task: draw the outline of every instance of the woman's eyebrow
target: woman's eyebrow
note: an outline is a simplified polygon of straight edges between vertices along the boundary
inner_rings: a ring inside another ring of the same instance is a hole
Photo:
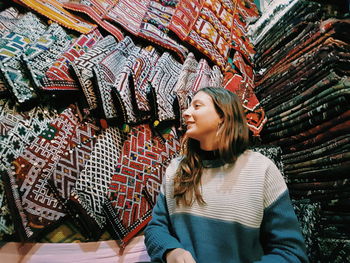
[[[196,99],[190,102],[193,104],[196,103],[203,103],[200,99]]]

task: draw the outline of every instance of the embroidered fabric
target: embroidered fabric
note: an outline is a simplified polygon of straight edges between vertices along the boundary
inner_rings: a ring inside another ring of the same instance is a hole
[[[153,125],[156,126],[163,122],[175,121],[176,117],[174,112],[172,108],[174,101],[176,97],[174,91],[175,86],[181,71],[182,64],[178,63],[168,52],[164,52],[158,61],[151,73],[149,77],[149,81],[151,89],[151,93],[150,100],[152,104]]]
[[[46,72],[44,78],[42,78],[42,89],[46,91],[56,92],[57,91],[79,91],[79,87],[73,79],[69,71],[69,65],[77,58],[83,55],[89,50],[94,47],[96,43],[102,39],[101,33],[97,29],[86,35],[82,35],[72,43],[70,47],[56,60]]]
[[[12,7],[10,7],[0,12],[0,47],[4,46],[3,45],[4,40],[2,40],[2,37],[12,31],[12,30],[15,26],[18,20],[22,15],[19,14],[18,10]],[[0,97],[5,97],[8,93],[8,89],[5,85],[4,81],[0,75]]]
[[[96,25],[90,23],[85,21],[81,18],[72,14],[63,8],[63,4],[56,0],[16,0],[22,3],[46,17],[67,28],[72,29],[81,33],[86,34],[92,31],[96,28]]]
[[[30,143],[46,126],[49,121],[55,116],[55,113],[41,107],[37,108],[25,113],[18,113],[15,107],[11,107],[8,102],[1,108],[1,112],[6,119],[1,118],[1,125],[6,126],[6,130],[0,135],[0,156],[2,157],[2,161],[0,164],[0,172],[1,176],[0,183],[0,206],[1,210],[0,217],[0,237],[5,241],[5,237],[14,234],[14,229],[13,223],[5,193],[5,189],[3,181],[3,175],[10,172],[11,163]]]
[[[90,231],[91,238],[98,239],[106,225],[106,219],[102,209],[103,205],[107,199],[107,194],[109,185],[120,155],[123,144],[125,140],[125,136],[117,127],[107,127],[98,137],[95,146],[91,154],[90,158],[85,164],[84,168],[79,175],[76,181],[70,197],[70,203],[67,204],[70,210],[76,212],[80,218],[80,222],[84,223]]]
[[[6,180],[7,196],[12,209],[12,213],[18,234],[22,240],[27,240],[38,236],[46,228],[63,218],[66,214],[63,208],[48,187],[47,179],[52,173],[63,151],[69,147],[69,143],[78,125],[78,120],[74,113],[76,107],[70,107],[64,111],[42,131],[40,135],[34,139],[31,143],[12,163],[11,172],[5,176]]]
[[[31,79],[35,86],[36,90],[39,90],[41,87],[41,82],[40,82],[45,75],[45,73],[50,67],[55,60],[68,48],[71,43],[71,37],[67,35],[67,34],[62,27],[55,23],[54,23],[49,26],[47,31],[36,41],[29,46],[24,52],[23,59],[30,74]]]
[[[87,15],[91,18],[100,26],[112,35],[120,42],[124,37],[122,32],[115,26],[104,19],[103,20],[104,16],[109,9],[114,5],[115,1],[111,0],[80,0],[76,1],[72,1],[64,3],[63,7],[70,10],[83,13]]]
[[[73,77],[75,78],[84,93],[86,104],[81,106],[90,110],[95,110],[97,107],[97,100],[96,95],[93,89],[92,76],[93,78],[92,68],[96,65],[108,54],[112,51],[116,49],[117,45],[116,41],[113,37],[109,35],[102,40],[97,43],[93,48],[78,58],[74,60],[71,64]]]
[[[135,46],[130,37],[125,37],[123,41],[119,42],[115,49],[111,52],[96,65],[93,69],[95,85],[95,93],[96,93],[99,107],[102,117],[106,119],[111,125],[126,122],[128,113],[134,116],[132,105],[133,105],[132,96],[128,87],[128,83],[121,81],[118,82],[120,75],[125,75],[124,71],[130,72],[130,62],[127,62],[130,56],[132,61],[140,50],[140,48]],[[122,99],[119,104],[115,104],[112,93],[116,93],[125,94],[125,104]],[[118,83],[123,86],[118,88]],[[125,82],[129,82],[127,78]]]
[[[149,125],[144,124],[133,128],[124,144],[123,148],[109,185],[108,195],[108,199],[103,208],[110,226],[112,235],[116,237],[122,247],[144,227],[148,223],[151,218],[151,212],[161,185],[163,174],[168,163],[176,154],[180,148],[179,142],[173,137],[164,143],[162,139],[158,137],[153,137]]]
[[[17,101],[19,104],[30,104],[31,100],[35,99],[36,95],[30,82],[29,77],[21,60],[21,57],[24,53],[25,49],[29,44],[34,42],[46,31],[46,27],[36,16],[31,13],[28,13],[16,22],[16,26],[13,31],[2,37],[2,45],[0,48],[0,71],[3,79]]]
[[[188,53],[188,49],[173,39],[168,34],[168,25],[175,9],[175,6],[178,1],[149,0],[135,1],[128,1],[122,0],[115,4],[115,6],[109,10],[105,16],[106,19],[118,23],[128,31],[137,36],[139,36],[165,48],[174,51],[179,57],[183,61]]]
[[[244,81],[244,77],[240,75],[233,70],[231,70],[224,73],[224,88],[229,90],[235,93],[240,98],[242,106],[243,106],[247,122],[249,128],[252,132],[254,136],[259,136],[259,135],[267,121],[267,116],[266,118],[265,112],[263,108],[260,104],[249,82]]]
[[[192,94],[192,88],[194,84],[197,74],[197,68],[198,64],[193,53],[189,53],[182,67],[179,75],[178,80],[174,88],[174,91],[176,96],[173,107],[176,119],[176,126],[181,128],[185,128],[185,122],[182,116],[184,111],[188,108],[191,94]]]

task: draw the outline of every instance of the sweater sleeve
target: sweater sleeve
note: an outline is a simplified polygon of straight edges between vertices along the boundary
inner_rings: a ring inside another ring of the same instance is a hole
[[[299,262],[303,263],[308,262],[304,240],[300,230],[300,226],[291,203],[288,190],[283,178],[278,169],[272,162],[267,169],[266,173],[264,199],[265,206],[263,220],[261,226],[261,242],[264,249],[264,255],[258,263],[277,263],[286,262],[295,263]]]
[[[153,209],[152,214],[152,219],[147,226],[145,230],[145,244],[149,255],[152,261],[161,262],[165,262],[163,257],[165,252],[170,249],[179,248],[183,248],[179,241],[172,235],[170,218],[166,200],[166,178],[170,173],[174,171],[174,161],[170,163],[170,164],[166,171],[165,178],[164,178],[160,194],[158,195],[156,204]]]

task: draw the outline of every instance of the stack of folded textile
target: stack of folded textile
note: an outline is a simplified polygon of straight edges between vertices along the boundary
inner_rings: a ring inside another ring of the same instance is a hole
[[[350,198],[349,172],[350,162],[349,140],[350,122],[349,92],[350,84],[349,72],[350,66],[350,21],[344,14],[345,10],[335,4],[309,1],[285,0],[283,1],[273,1],[259,20],[249,28],[249,33],[256,48],[255,63],[256,70],[255,91],[266,113],[268,121],[261,133],[263,142],[282,147],[285,173],[292,198],[305,204],[321,203],[318,217],[324,224],[317,225],[319,233],[318,238],[321,258],[334,256],[337,249],[349,252],[349,232],[344,233],[343,229],[347,224],[346,220],[336,220],[343,217],[338,207],[343,207],[344,213],[349,210],[349,203],[342,201]],[[349,260],[346,253],[339,253],[331,262],[345,262]],[[333,242],[332,251],[323,249],[329,242]],[[341,203],[335,210],[326,204]],[[329,231],[332,224],[338,235]]]

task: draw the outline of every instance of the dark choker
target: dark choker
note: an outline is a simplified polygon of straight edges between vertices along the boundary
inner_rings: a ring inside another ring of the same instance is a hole
[[[216,150],[212,151],[206,151],[201,149],[199,153],[202,163],[203,167],[206,168],[216,168],[224,165],[225,163],[224,161],[220,159],[219,154],[220,153]]]
[[[208,151],[200,149],[200,150],[199,154],[202,160],[214,160],[219,158],[219,154],[218,150]]]

